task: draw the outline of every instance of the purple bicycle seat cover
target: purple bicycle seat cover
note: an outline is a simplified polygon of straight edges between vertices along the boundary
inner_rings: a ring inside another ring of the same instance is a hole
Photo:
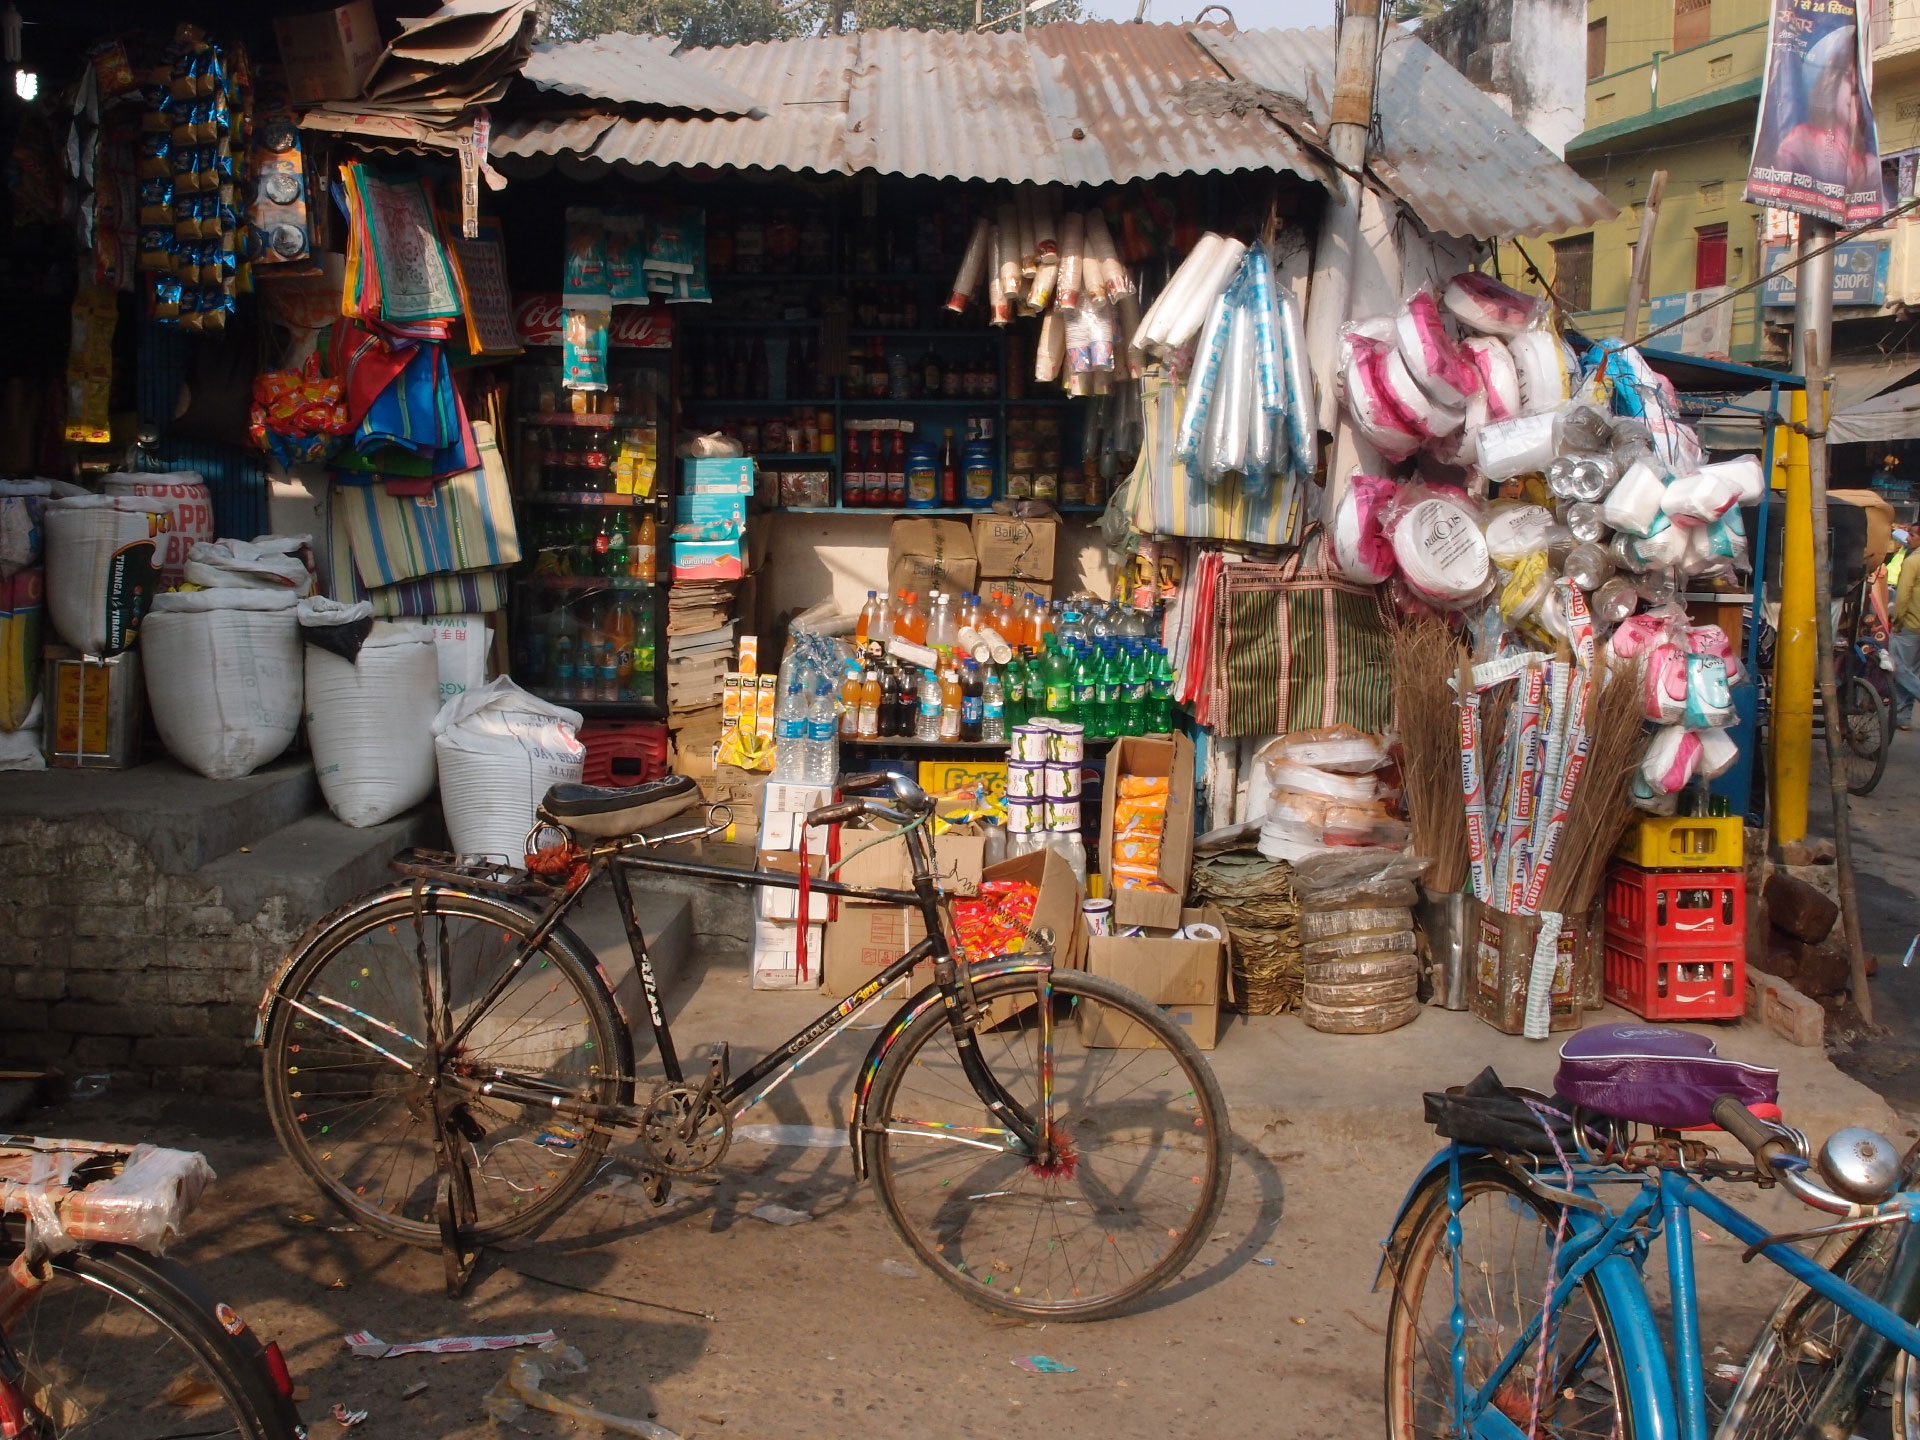
[[[1710,1105],[1719,1095],[1732,1094],[1749,1106],[1777,1103],[1778,1070],[1722,1058],[1711,1038],[1670,1027],[1640,1023],[1621,1023],[1582,1030],[1564,1042],[1555,1083],[1557,1094],[1581,1107],[1608,1117],[1671,1129],[1698,1128],[1711,1124]]]

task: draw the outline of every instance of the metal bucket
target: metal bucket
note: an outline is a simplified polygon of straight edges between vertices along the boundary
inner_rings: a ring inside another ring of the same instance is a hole
[[[1468,897],[1462,892],[1436,893],[1422,885],[1415,915],[1427,964],[1427,974],[1437,1003],[1445,1009],[1463,1011],[1469,1007],[1469,970]]]

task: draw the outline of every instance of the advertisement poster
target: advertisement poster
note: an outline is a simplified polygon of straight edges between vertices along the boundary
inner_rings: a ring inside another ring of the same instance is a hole
[[[1797,212],[1841,226],[1879,219],[1884,212],[1876,128],[1870,101],[1870,65],[1856,0],[1772,0],[1767,68],[1745,198],[1748,202]]]

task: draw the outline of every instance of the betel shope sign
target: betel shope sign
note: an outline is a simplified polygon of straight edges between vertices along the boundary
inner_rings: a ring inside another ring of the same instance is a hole
[[[670,349],[672,342],[672,317],[663,311],[643,304],[617,304],[613,306],[608,341],[612,348],[635,349]],[[514,312],[515,329],[522,346],[559,346],[563,340],[564,304],[561,292],[536,292],[517,296]]]

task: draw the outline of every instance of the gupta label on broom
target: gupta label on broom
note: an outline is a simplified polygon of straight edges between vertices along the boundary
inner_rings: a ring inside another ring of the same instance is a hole
[[[1750,203],[1796,212],[1840,227],[1880,218],[1884,213],[1876,124],[1871,105],[1871,65],[1856,0],[1773,0],[1769,29],[1768,60],[1745,198]]]

